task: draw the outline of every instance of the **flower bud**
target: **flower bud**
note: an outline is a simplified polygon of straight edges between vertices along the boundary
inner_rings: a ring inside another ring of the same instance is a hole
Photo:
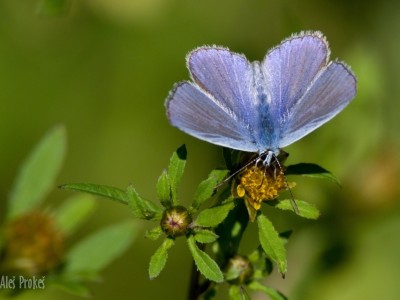
[[[247,257],[239,255],[236,255],[230,259],[227,266],[226,270],[226,274],[225,276],[228,281],[229,282],[233,284],[238,284],[239,285],[247,283],[251,278],[253,274],[253,267]]]
[[[192,218],[190,214],[186,208],[182,206],[175,206],[164,211],[161,221],[161,226],[163,230],[168,236],[175,237],[181,236],[186,234],[188,230],[188,226],[192,223]]]

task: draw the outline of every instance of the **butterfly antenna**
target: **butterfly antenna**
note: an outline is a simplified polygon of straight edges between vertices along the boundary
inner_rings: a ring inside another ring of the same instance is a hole
[[[273,156],[283,175],[286,187],[288,190],[290,194],[290,198],[292,206],[296,214],[298,214],[300,213],[297,205],[294,198],[293,194],[289,185],[287,179],[285,175],[282,167],[276,155],[274,153]]]
[[[217,189],[228,181],[236,175],[241,172],[246,168],[253,163],[258,161],[260,160],[260,156],[259,156],[246,163],[244,166],[237,170],[233,173],[227,177],[217,185],[216,185],[214,189],[217,190]]]

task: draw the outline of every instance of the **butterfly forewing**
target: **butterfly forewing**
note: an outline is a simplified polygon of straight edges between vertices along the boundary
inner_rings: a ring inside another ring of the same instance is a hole
[[[281,127],[288,119],[290,112],[307,89],[311,82],[320,70],[326,65],[329,54],[329,50],[326,40],[318,33],[304,33],[287,39],[278,46],[268,52],[262,64],[262,69],[264,73],[266,87],[270,94],[270,107],[272,115],[277,127]]]
[[[168,118],[172,125],[193,136],[212,143],[226,147],[246,151],[253,152],[257,151],[253,142],[252,138],[237,119],[237,117],[224,107],[220,106],[213,96],[205,92],[196,85],[188,82],[184,82],[177,85],[171,93],[166,102]]]
[[[230,112],[234,116],[241,127],[251,135],[257,130],[259,125],[258,118],[259,113],[257,99],[255,96],[254,76],[252,66],[244,56],[232,52],[227,49],[219,47],[202,47],[193,51],[188,55],[187,60],[188,67],[193,81],[206,91],[213,96],[213,98],[217,105],[222,107]]]

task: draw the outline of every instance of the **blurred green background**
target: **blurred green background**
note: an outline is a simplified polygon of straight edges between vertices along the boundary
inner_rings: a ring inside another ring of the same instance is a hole
[[[87,182],[112,185],[124,188],[131,182],[143,197],[156,199],[155,184],[162,169],[166,167],[171,153],[184,142],[189,153],[186,173],[179,194],[185,203],[189,203],[195,187],[215,166],[223,165],[220,148],[192,138],[169,125],[165,116],[164,100],[175,82],[188,78],[185,62],[185,53],[201,45],[219,44],[245,54],[251,60],[261,60],[268,49],[293,33],[303,30],[321,30],[327,37],[332,49],[332,58],[338,57],[349,64],[358,77],[358,94],[354,102],[336,118],[318,130],[286,149],[291,154],[288,163],[309,162],[317,163],[332,171],[342,180],[342,189],[324,181],[296,179],[295,197],[315,203],[323,212],[319,221],[304,221],[294,216],[269,210],[264,212],[274,221],[278,230],[295,229],[288,246],[289,269],[285,280],[276,273],[266,280],[272,286],[278,288],[292,299],[398,299],[400,292],[400,248],[399,169],[400,87],[398,83],[400,64],[400,1],[335,1],[187,0],[65,0],[66,5],[60,15],[38,13],[39,0],[1,0],[0,6],[0,210],[4,211],[6,198],[21,162],[44,133],[57,123],[66,124],[69,142],[67,158],[58,183]],[[127,253],[104,271],[102,283],[91,285],[95,299],[185,299],[191,266],[191,260],[185,243],[179,240],[170,254],[166,268],[157,280],[149,281],[147,273],[148,262],[159,243],[139,238]],[[99,199],[99,210],[81,232],[82,236],[100,226],[132,217],[128,209],[112,201]],[[72,299],[76,298],[48,288],[43,294],[25,293],[24,299]],[[68,192],[55,189],[46,205],[52,206],[68,196]],[[250,229],[242,249],[246,255],[246,245],[254,245],[255,230]],[[263,295],[255,294],[253,299],[264,299]]]

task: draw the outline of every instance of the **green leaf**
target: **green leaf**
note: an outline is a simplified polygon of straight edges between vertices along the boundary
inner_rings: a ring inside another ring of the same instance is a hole
[[[218,283],[223,281],[223,275],[219,267],[215,261],[206,253],[198,248],[196,244],[195,238],[193,236],[189,236],[187,240],[190,251],[197,267],[201,274],[203,274],[205,278]]]
[[[195,233],[194,237],[197,242],[202,243],[211,243],[215,241],[218,237],[219,236],[212,231],[205,229],[194,229]]]
[[[165,266],[168,256],[168,251],[174,244],[174,240],[169,238],[166,238],[162,244],[152,256],[150,261],[149,268],[149,275],[150,279],[154,279],[158,276]]]
[[[278,233],[275,229],[270,221],[263,215],[259,214],[257,217],[257,221],[259,229],[259,239],[262,247],[264,251],[272,260],[278,264],[279,270],[283,275],[286,273],[287,269],[286,252],[281,239]]]
[[[62,189],[77,191],[83,192],[103,197],[119,202],[123,204],[128,204],[128,199],[127,195],[125,191],[118,188],[102,185],[83,183],[75,183],[71,184],[65,184],[58,187]]]
[[[172,199],[173,205],[177,205],[178,204],[177,197],[177,189],[184,171],[184,169],[186,164],[187,152],[186,147],[187,146],[183,145],[175,151],[170,159],[170,163],[168,169],[168,173],[170,182]]]
[[[252,252],[248,255],[248,258],[252,264],[254,264],[265,256],[265,253],[262,251],[261,251],[260,247],[258,247]]]
[[[11,191],[9,199],[9,207],[7,213],[8,219],[18,216],[38,206],[42,201],[54,187],[54,183],[61,167],[66,153],[66,132],[64,126],[57,126],[48,132],[35,147],[23,164],[20,169]]]
[[[270,287],[264,285],[256,281],[253,281],[247,285],[249,288],[255,291],[259,291],[263,292],[272,300],[287,300],[287,298],[282,294],[278,291]]]
[[[128,204],[132,211],[134,216],[137,218],[149,220],[161,220],[162,213],[162,209],[152,202],[148,200],[141,198],[133,187],[129,186],[127,190],[128,200]]]
[[[150,230],[147,230],[145,234],[145,237],[151,240],[156,240],[160,237],[163,232],[161,226],[158,226]]]
[[[62,206],[60,207],[54,212],[56,221],[59,229],[64,233],[68,234],[72,234],[77,227],[84,221],[85,221],[90,214],[94,211],[95,205],[96,203],[91,195],[82,194],[78,194],[69,198],[64,201]]]
[[[50,279],[46,279],[46,285],[53,286],[65,292],[67,292],[73,295],[85,298],[90,298],[92,295],[90,289],[81,282],[79,280],[75,279],[65,276],[56,276],[58,277],[53,277]]]
[[[78,282],[98,282],[102,279],[99,271],[79,271],[81,272],[73,273],[65,273],[61,276],[65,276],[68,277],[72,280]]]
[[[225,163],[227,167],[227,169],[232,170],[234,169],[239,162],[240,161],[240,157],[242,152],[237,150],[229,149],[231,148],[225,148],[224,146],[223,151],[223,155]]]
[[[231,285],[229,289],[229,299],[232,300],[251,300],[250,296],[249,295],[243,286]]]
[[[225,280],[229,282],[230,281],[232,281],[236,279],[240,276],[242,270],[238,269],[240,268],[235,268],[231,267],[233,268],[229,268],[229,270],[224,272],[226,273],[223,275],[225,276]]]
[[[228,173],[228,170],[212,170],[207,179],[201,182],[197,188],[197,189],[194,196],[194,200],[192,206],[194,209],[198,209],[200,205],[201,205],[213,195],[215,191],[215,186],[223,180]]]
[[[270,259],[266,257],[266,253],[264,251],[260,246],[256,250],[251,253],[248,257],[254,268],[254,272],[252,277],[255,279],[263,279],[267,276],[265,275],[271,273],[273,269],[272,263]]]
[[[132,243],[136,237],[138,231],[138,227],[132,220],[103,228],[88,237],[76,245],[67,253],[64,273],[93,273],[98,272],[122,254]]]
[[[207,227],[214,227],[224,221],[224,220],[227,216],[229,212],[235,205],[234,201],[230,201],[220,205],[201,211],[195,221],[195,225]]]
[[[215,232],[219,235],[218,241],[217,241],[220,249],[217,253],[217,257],[218,261],[225,261],[227,257],[232,257],[238,253],[239,246],[244,232],[247,227],[249,221],[245,206],[244,201],[238,200],[234,200],[235,206],[229,213],[225,220],[215,228]]]
[[[164,170],[158,180],[156,190],[157,188],[157,195],[161,203],[165,208],[169,208],[172,206],[171,191],[171,187],[169,178],[168,173]]]
[[[305,218],[314,220],[319,218],[320,214],[319,210],[312,204],[311,203],[300,200],[295,200],[296,203],[298,208],[298,215]],[[275,207],[282,210],[289,210],[294,212],[293,206],[290,199],[287,199],[283,200],[279,200],[269,203],[270,204]]]
[[[315,178],[327,179],[339,185],[340,186],[341,185],[340,181],[337,177],[327,170],[316,164],[310,163],[298,163],[300,164],[291,165],[287,167],[285,171],[285,175],[300,175]]]

